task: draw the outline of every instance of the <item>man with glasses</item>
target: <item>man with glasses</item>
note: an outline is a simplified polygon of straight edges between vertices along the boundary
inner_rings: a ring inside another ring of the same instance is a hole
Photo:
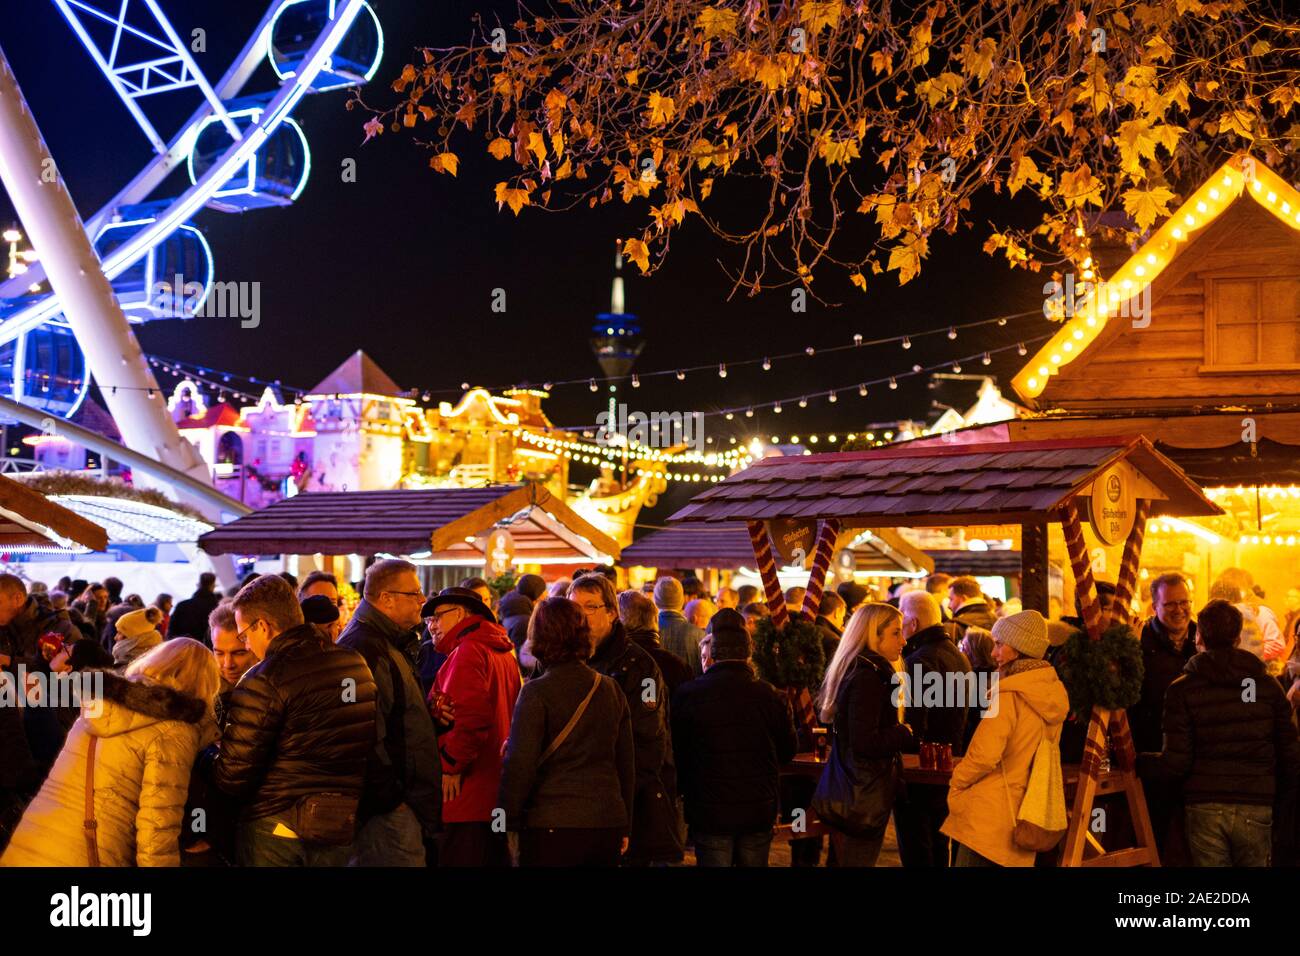
[[[211,768],[210,780],[218,789],[242,802],[237,853],[240,866],[340,866],[348,861],[349,847],[335,843],[336,836],[309,839],[313,824],[306,801],[327,795],[360,798],[375,732],[375,683],[363,658],[349,649],[323,644],[315,627],[306,623],[294,591],[282,578],[263,576],[243,587],[232,601],[238,636],[261,660],[244,674],[231,694],[219,752]]]
[[[454,722],[438,741],[442,764],[443,832],[439,839],[439,866],[509,867],[509,849],[498,797],[504,749],[522,682],[511,639],[476,591],[463,587],[449,587],[428,600],[421,612],[429,624],[437,652],[447,657],[438,672],[431,697],[434,707],[441,713],[447,700],[454,712]]]
[[[1192,619],[1189,581],[1177,571],[1159,575],[1152,581],[1151,588],[1153,617],[1143,627],[1140,640],[1144,667],[1142,690],[1138,703],[1128,710],[1132,739],[1137,752],[1161,752],[1164,744],[1163,719],[1166,693],[1171,683],[1182,674],[1187,663],[1196,653],[1196,624]],[[1167,864],[1174,865],[1184,861],[1167,859],[1166,849],[1171,825],[1177,826],[1183,815],[1181,786],[1164,780],[1143,779],[1151,821],[1162,857]]]
[[[584,611],[591,634],[593,653],[587,664],[594,670],[613,679],[622,687],[631,711],[635,758],[636,782],[630,839],[624,862],[634,865],[677,862],[683,858],[683,829],[677,799],[677,789],[668,708],[668,690],[659,667],[649,653],[631,640],[618,616],[617,598],[613,583],[602,573],[587,573],[574,580],[567,595]]]
[[[426,841],[433,841],[441,825],[441,783],[437,752],[437,735],[416,674],[417,635],[424,596],[415,565],[400,559],[379,560],[367,570],[362,600],[336,644],[359,652],[374,674],[377,690],[378,734],[359,811],[360,828],[351,863],[362,866],[427,866]]]

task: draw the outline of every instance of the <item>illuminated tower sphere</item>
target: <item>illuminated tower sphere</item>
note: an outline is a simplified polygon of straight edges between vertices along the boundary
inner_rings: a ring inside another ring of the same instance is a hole
[[[616,253],[610,312],[599,314],[592,328],[591,348],[605,376],[614,381],[621,380],[629,374],[644,345],[641,329],[634,314],[625,312],[623,279],[621,273],[623,259],[620,248]]]

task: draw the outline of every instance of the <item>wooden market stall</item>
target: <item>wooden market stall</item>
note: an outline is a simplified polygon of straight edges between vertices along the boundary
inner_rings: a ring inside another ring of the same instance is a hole
[[[307,493],[280,501],[201,536],[198,546],[210,554],[330,556],[404,556],[423,566],[448,569],[447,577],[464,577],[470,568],[483,568],[496,561],[504,567],[537,568],[612,563],[621,553],[617,543],[584,520],[540,483],[467,489],[447,488]],[[345,579],[355,579],[355,574],[344,572]]]
[[[1074,309],[1059,316],[1061,326],[1011,381],[1030,416],[966,433],[968,440],[1021,441],[1141,433],[1225,508],[1223,519],[1155,524],[1147,560],[1151,574],[1178,569],[1200,583],[1198,594],[1227,566],[1250,568],[1278,611],[1281,598],[1300,578],[1300,377],[1300,192],[1256,158],[1244,154],[1232,157],[1134,248],[1095,246],[1092,260],[1076,263],[1075,279],[1102,283],[1091,290],[1076,285]]]
[[[789,535],[789,522],[802,523],[805,536],[816,539],[813,567],[801,616],[816,618],[834,543],[846,528],[941,527],[976,524],[1020,524],[1024,607],[1047,613],[1048,523],[1060,522],[1088,635],[1098,641],[1104,624],[1081,531],[1085,520],[1101,538],[1122,543],[1124,557],[1118,576],[1117,614],[1124,614],[1135,586],[1146,521],[1153,515],[1179,517],[1222,513],[1176,465],[1140,436],[930,447],[894,447],[871,451],[765,459],[696,496],[669,520],[712,527],[745,521],[775,627],[789,620],[773,557],[773,529]],[[1125,712],[1096,708],[1092,714],[1062,861],[1069,865],[1159,864],[1136,766]],[[1084,826],[1097,793],[1124,791],[1138,837],[1138,846],[1116,852],[1104,852]],[[1117,754],[1119,771],[1102,773],[1108,734]]]

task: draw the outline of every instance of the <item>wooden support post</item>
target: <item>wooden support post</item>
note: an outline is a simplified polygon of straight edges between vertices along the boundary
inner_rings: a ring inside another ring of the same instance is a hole
[[[776,568],[769,535],[763,522],[751,520],[747,524],[758,568],[764,588],[765,598],[771,614],[773,626],[779,631],[784,628],[789,619]]]
[[[1043,522],[1021,524],[1021,597],[1023,610],[1038,610],[1045,618],[1049,611],[1048,576],[1048,543],[1047,524]]]
[[[816,621],[835,542],[839,535],[840,521],[834,517],[823,520],[816,544],[810,576],[800,614],[810,621]]]

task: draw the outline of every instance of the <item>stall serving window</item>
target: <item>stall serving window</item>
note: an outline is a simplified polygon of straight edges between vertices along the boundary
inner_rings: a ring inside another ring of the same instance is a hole
[[[1278,370],[1300,370],[1300,277],[1235,277],[1209,277],[1205,278],[1206,365],[1200,369],[1204,372],[1232,372]]]

